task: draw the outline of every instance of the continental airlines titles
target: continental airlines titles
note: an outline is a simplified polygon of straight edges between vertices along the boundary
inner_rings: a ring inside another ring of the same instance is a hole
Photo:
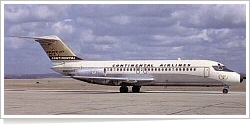
[[[160,64],[159,66],[155,66],[152,64],[113,64],[112,67],[189,67],[192,65],[190,64]]]

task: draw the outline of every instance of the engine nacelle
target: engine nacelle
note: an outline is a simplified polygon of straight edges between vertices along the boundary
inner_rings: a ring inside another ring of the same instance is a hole
[[[83,69],[79,69],[75,71],[74,75],[83,76],[105,76],[104,68],[81,68]]]

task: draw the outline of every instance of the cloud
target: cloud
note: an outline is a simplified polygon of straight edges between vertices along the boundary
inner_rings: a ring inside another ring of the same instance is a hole
[[[12,6],[5,6],[4,11],[5,11],[4,13],[5,21],[10,22],[18,22],[23,21],[27,19],[26,16],[27,18],[30,14],[31,13],[28,8],[27,8],[20,6],[14,5]]]
[[[14,37],[10,38],[12,37],[6,37],[5,40],[5,46],[6,50],[7,48],[16,50],[21,48],[26,44],[24,43],[23,43],[21,39],[13,38]]]
[[[74,27],[70,24],[72,20],[66,19],[63,21],[55,22],[53,25],[52,23],[51,30],[53,30],[55,34],[60,34],[58,35],[62,34],[66,34],[70,35],[74,30]]]
[[[81,34],[81,38],[83,42],[99,43],[100,44],[112,44],[119,41],[119,39],[115,37],[106,35],[102,36],[97,36],[99,35],[94,34],[92,30],[84,30]]]
[[[229,42],[226,44],[227,48],[231,50],[234,49],[239,49],[237,48],[242,49],[244,49],[246,46],[246,39],[241,40],[240,41],[237,37],[236,40],[234,40],[230,42]]]
[[[115,23],[123,25],[128,24],[132,21],[131,20],[130,17],[126,16],[113,16],[115,17],[111,17],[111,21]]]
[[[216,5],[198,5],[200,6],[194,5],[189,5],[188,4],[187,9],[175,11],[170,15],[172,16],[180,21],[183,26],[187,27],[206,28],[234,28],[239,27],[244,28],[246,25],[245,15],[246,13],[246,6],[244,5],[224,5],[218,4]]]
[[[6,36],[15,35],[30,36],[53,35],[58,35],[78,55],[84,59],[93,60],[114,60],[137,59],[176,59],[179,57],[183,59],[208,59],[218,61],[227,64],[237,70],[246,70],[246,54],[246,6],[239,4],[209,4],[205,5],[197,4],[189,4],[181,5],[168,4],[160,5],[156,4],[152,5],[129,5],[125,4],[117,5],[107,5],[103,4],[89,5],[61,5],[53,4],[49,5],[45,4],[38,5],[34,4],[24,4],[20,5],[4,5],[4,31]],[[21,65],[27,63],[25,55],[30,54],[30,58],[34,58],[38,60],[42,56],[46,56],[39,63],[48,63],[49,61],[45,53],[36,51],[42,48],[36,43],[32,44],[32,49],[37,53],[32,53],[24,50],[30,48],[28,40],[19,39],[5,38],[5,50],[6,54],[5,58],[6,68],[6,72],[15,73],[15,70],[11,68],[14,64],[10,62],[14,59],[13,55],[19,54],[21,58],[17,58],[15,65]],[[29,68],[23,68],[22,71],[28,73],[32,70]],[[26,54],[20,55],[21,51]],[[33,70],[38,67],[32,67]]]
[[[55,17],[55,12],[48,7],[49,6],[40,5],[42,6],[38,6],[34,9],[32,10],[34,11],[29,11],[33,13],[32,14],[36,19],[41,20],[48,20],[48,19],[53,17],[54,15]]]
[[[182,52],[183,48],[183,46],[177,46],[179,47],[174,47],[169,51],[172,52]]]
[[[4,8],[4,20],[8,22],[15,23],[32,22],[51,21],[61,20],[62,18],[66,17],[68,13],[71,8],[71,5],[65,5],[67,4],[61,5],[55,5],[37,4],[33,4],[35,5],[29,4],[23,4],[17,5],[19,4],[15,4],[13,5],[5,5]]]

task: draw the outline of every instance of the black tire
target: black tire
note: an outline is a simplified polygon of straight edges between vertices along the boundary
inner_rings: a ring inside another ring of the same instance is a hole
[[[121,86],[120,89],[120,93],[127,93],[128,91],[128,87],[126,86]]]
[[[228,93],[228,89],[223,89],[223,94],[227,94]]]
[[[140,86],[133,86],[132,88],[132,92],[137,93],[141,92],[140,91]]]

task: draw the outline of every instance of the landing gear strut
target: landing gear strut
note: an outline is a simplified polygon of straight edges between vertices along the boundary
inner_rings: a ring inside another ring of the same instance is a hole
[[[120,93],[127,93],[128,91],[128,87],[126,86],[121,86],[120,89]]]
[[[225,86],[223,90],[223,94],[227,94],[229,89],[229,86]]]
[[[132,92],[137,93],[141,92],[140,91],[140,87],[142,86],[133,86],[132,88]]]

